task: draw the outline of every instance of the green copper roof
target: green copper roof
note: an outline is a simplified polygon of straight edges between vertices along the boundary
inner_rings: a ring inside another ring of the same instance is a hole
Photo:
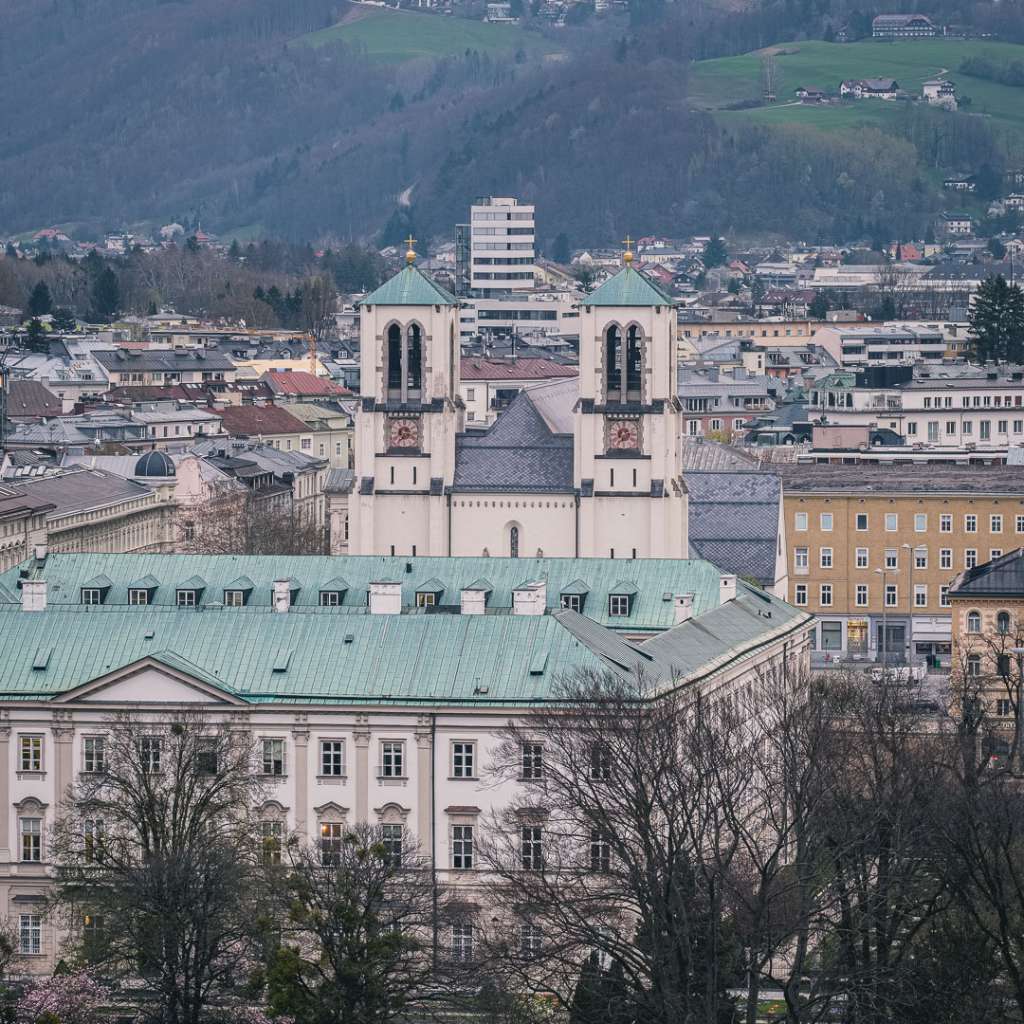
[[[631,266],[627,266],[592,291],[584,301],[585,305],[612,307],[673,305],[675,301],[656,284]]]
[[[456,298],[437,284],[414,265],[408,265],[362,300],[360,305],[409,305],[413,306],[452,305],[456,304]]]
[[[250,591],[254,589],[254,585],[252,581],[248,576],[242,575],[225,585],[223,589],[228,590]]]
[[[390,580],[401,585],[403,609],[416,607],[416,591],[425,580],[437,579],[445,584],[438,606],[458,610],[463,589],[479,589],[482,582],[492,591],[488,610],[512,609],[512,589],[545,581],[547,609],[558,610],[563,593],[588,593],[586,615],[614,630],[651,632],[670,627],[674,620],[672,594],[694,593],[693,614],[698,617],[718,605],[720,570],[702,559],[512,558],[484,557],[318,556],[68,553],[50,553],[43,564],[30,559],[0,574],[0,588],[10,594],[6,601],[20,601],[19,579],[21,571],[48,582],[48,605],[53,606],[81,605],[81,586],[100,572],[113,581],[103,605],[130,608],[128,590],[139,578],[151,575],[162,583],[152,594],[152,607],[176,607],[178,589],[199,591],[197,606],[220,605],[223,591],[242,575],[254,583],[250,599],[238,614],[252,614],[273,608],[273,580],[289,577],[303,582],[292,609],[318,617],[366,613],[370,583]],[[608,597],[623,580],[637,587],[628,617],[610,616]],[[319,591],[344,591],[339,605],[320,606]]]

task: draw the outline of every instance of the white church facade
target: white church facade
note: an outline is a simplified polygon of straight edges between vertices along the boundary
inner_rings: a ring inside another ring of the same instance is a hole
[[[580,311],[580,378],[524,390],[486,432],[466,433],[460,389],[458,301],[416,267],[411,250],[405,268],[362,301],[361,312],[361,399],[356,422],[355,483],[349,499],[348,553],[408,556],[687,558],[687,504],[680,457],[680,405],[676,392],[675,309],[670,298],[631,265],[632,253],[625,253],[623,269],[582,300]]]

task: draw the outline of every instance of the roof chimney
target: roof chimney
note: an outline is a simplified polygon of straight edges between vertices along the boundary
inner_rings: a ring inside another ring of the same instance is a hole
[[[48,554],[48,547],[46,543],[40,543],[35,545],[34,546],[33,550],[34,558],[39,562],[45,562]]]
[[[273,581],[273,609],[275,613],[288,613],[291,603],[291,581],[288,579],[277,579]]]
[[[546,584],[545,580],[526,582],[512,590],[513,601],[513,614],[520,615],[544,615],[546,610]]]
[[[400,583],[383,581],[369,583],[369,610],[371,614],[401,614],[402,606],[402,589]]]
[[[734,574],[724,574],[720,576],[720,604],[724,604],[736,598],[737,594],[737,576]]]
[[[47,581],[43,579],[26,579],[21,582],[21,600],[22,610],[30,612],[45,611],[47,606]]]
[[[693,605],[694,593],[685,593],[683,594],[675,595],[673,599],[674,615],[674,624],[677,625],[692,618],[693,612]]]
[[[460,600],[460,612],[464,615],[485,615],[487,591],[474,589],[465,589],[461,591]]]

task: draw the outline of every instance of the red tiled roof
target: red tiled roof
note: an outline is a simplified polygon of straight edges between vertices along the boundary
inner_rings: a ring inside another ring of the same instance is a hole
[[[304,371],[268,371],[263,376],[275,394],[310,396],[329,396],[334,397],[351,394],[351,392],[330,380]]]
[[[63,411],[62,400],[37,381],[31,380],[11,380],[7,400],[7,413],[9,417],[47,417],[60,416]]]
[[[521,358],[514,361],[502,359],[488,359],[481,357],[462,357],[461,362],[461,379],[466,380],[487,380],[491,379],[506,380],[543,379],[575,377],[579,374],[576,366],[566,365],[544,358]]]
[[[218,411],[221,416],[224,430],[230,435],[236,436],[241,435],[248,436],[308,432],[308,426],[281,407],[270,405],[258,406],[249,405],[245,406],[226,406]]]

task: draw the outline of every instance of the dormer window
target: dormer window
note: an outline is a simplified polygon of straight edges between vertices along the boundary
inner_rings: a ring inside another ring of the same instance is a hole
[[[319,605],[325,607],[337,607],[341,605],[343,597],[343,592],[331,590],[321,590],[319,593]]]
[[[103,574],[85,582],[80,589],[80,600],[82,605],[103,605],[112,586],[112,581]]]
[[[584,596],[579,594],[561,594],[561,608],[571,610],[577,612],[582,612],[584,600]]]
[[[248,577],[242,576],[230,583],[223,589],[223,604],[228,607],[243,607],[247,605],[254,588],[252,581]]]
[[[176,592],[176,604],[180,607],[189,607],[197,605],[198,601],[198,591],[190,589],[178,589]]]
[[[141,588],[133,588],[128,590],[128,601],[129,605],[149,605],[149,590]]]
[[[560,606],[564,609],[582,613],[585,606],[589,588],[582,580],[577,579],[560,591]]]
[[[149,605],[153,603],[156,592],[159,586],[159,581],[151,575],[147,575],[139,579],[133,581],[128,584],[128,605]]]
[[[635,598],[638,592],[636,585],[627,581],[622,581],[613,587],[609,594],[608,603],[608,617],[627,617],[631,614]]]
[[[98,605],[103,603],[102,592],[99,588],[87,588],[83,587],[81,590],[81,603],[87,605]]]
[[[444,583],[437,579],[431,579],[418,587],[416,591],[416,606],[421,608],[428,607],[434,607],[439,605],[445,588]]]

